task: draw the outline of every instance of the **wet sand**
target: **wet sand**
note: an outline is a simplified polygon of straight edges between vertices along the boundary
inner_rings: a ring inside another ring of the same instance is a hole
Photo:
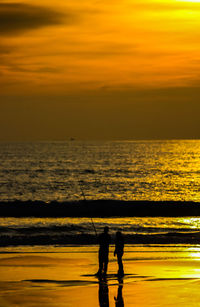
[[[119,280],[115,274],[117,270],[117,263],[113,256],[113,246],[110,250],[110,261],[108,269],[108,275],[106,279],[99,281],[94,275],[97,270],[97,246],[55,247],[21,247],[2,249],[0,251],[0,306],[5,307],[14,307],[19,306],[23,307],[44,306],[52,307],[85,306],[90,307],[101,306],[173,306],[200,306],[200,245],[154,246],[138,246],[130,245],[125,248],[124,264],[125,270],[125,275],[123,279]]]

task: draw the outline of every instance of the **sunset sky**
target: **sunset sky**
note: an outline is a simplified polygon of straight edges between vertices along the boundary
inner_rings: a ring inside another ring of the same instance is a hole
[[[72,0],[44,0],[0,1],[0,141],[66,140],[72,137],[79,139],[142,139],[200,138],[199,120],[200,106],[200,1],[162,0]]]

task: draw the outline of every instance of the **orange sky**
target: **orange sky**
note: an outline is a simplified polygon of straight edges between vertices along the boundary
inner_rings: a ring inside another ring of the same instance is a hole
[[[95,0],[87,0],[27,1],[21,2],[16,1],[0,1],[0,108],[0,140],[31,140],[50,139],[61,140],[73,136],[79,139],[190,138],[199,138],[198,120],[200,91],[199,87],[200,71],[200,1],[160,0],[117,0],[113,1]]]

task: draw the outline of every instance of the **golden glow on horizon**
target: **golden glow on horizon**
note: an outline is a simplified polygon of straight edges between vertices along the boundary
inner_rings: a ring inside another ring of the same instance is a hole
[[[200,0],[178,0],[176,1],[183,2],[195,2],[199,3],[200,1]]]

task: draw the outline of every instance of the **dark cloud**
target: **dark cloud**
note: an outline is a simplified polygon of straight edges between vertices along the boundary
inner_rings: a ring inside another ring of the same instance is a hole
[[[0,35],[6,36],[11,35],[15,35],[21,33],[25,31],[39,28],[45,26],[59,24],[63,22],[64,14],[55,11],[51,9],[40,6],[29,5],[21,3],[0,3]],[[65,16],[65,23],[66,21],[70,22],[72,20],[72,16],[70,14]]]
[[[31,73],[29,74],[36,73],[41,73],[43,74],[48,73],[46,74],[53,73],[57,73],[63,71],[63,69],[61,69],[54,67],[45,67],[33,68],[29,66],[25,65],[20,65],[9,63],[5,63],[7,64],[7,68],[10,72],[25,73]]]

